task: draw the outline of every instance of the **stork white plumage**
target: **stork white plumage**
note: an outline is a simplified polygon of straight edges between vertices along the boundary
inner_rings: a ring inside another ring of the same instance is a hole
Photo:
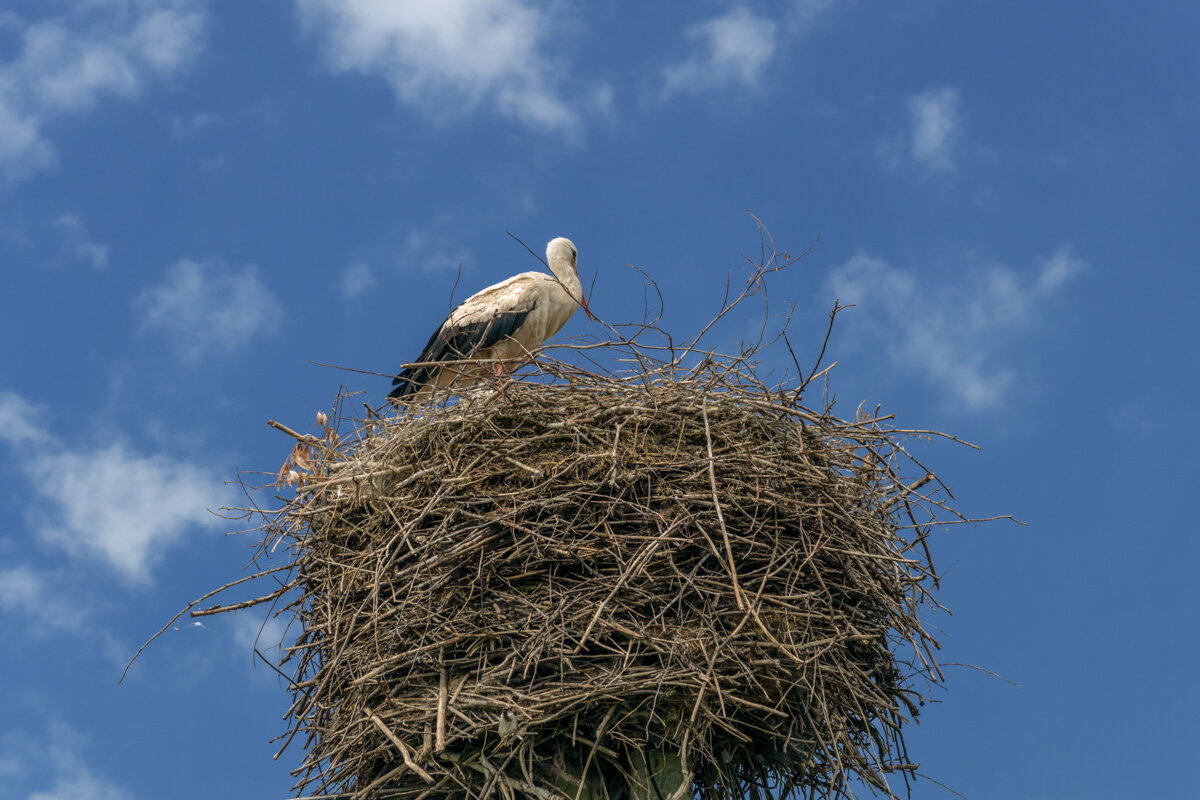
[[[415,363],[442,362],[464,362],[435,365],[407,367],[394,379],[389,398],[402,402],[424,399],[435,389],[462,385],[477,380],[487,373],[489,365],[476,363],[476,359],[495,359],[495,374],[503,375],[504,361],[512,360],[518,364],[550,337],[559,331],[580,306],[592,320],[577,269],[577,249],[570,240],[560,237],[549,242],[546,249],[547,262],[553,275],[540,272],[525,272],[486,288],[460,303],[433,334]]]

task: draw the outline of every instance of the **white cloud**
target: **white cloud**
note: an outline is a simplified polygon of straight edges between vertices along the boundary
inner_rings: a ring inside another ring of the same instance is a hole
[[[961,131],[960,94],[949,86],[936,89],[930,89],[908,98],[907,103],[912,123],[910,150],[912,158],[922,165],[938,170],[947,170],[953,168],[953,149]]]
[[[37,490],[55,509],[55,518],[43,526],[42,537],[81,558],[96,553],[129,579],[144,580],[165,550],[192,527],[221,524],[208,510],[222,500],[225,491],[209,472],[194,465],[157,455],[146,455],[130,452],[120,443],[101,449],[82,452],[64,452],[32,458],[26,469]]]
[[[0,62],[0,168],[9,180],[16,180],[55,164],[55,150],[44,134],[44,128],[59,117],[86,112],[106,97],[137,98],[149,82],[172,76],[190,64],[200,49],[204,20],[195,0],[100,0],[70,5],[65,13],[33,21],[14,20],[9,23],[21,40],[12,57]]]
[[[269,613],[265,618],[260,611],[242,611],[234,614],[232,634],[233,653],[240,659],[248,657],[252,659],[257,675],[256,682],[266,686],[278,687],[281,679],[276,671],[259,663],[259,656],[271,666],[286,672],[291,671],[285,666],[281,666],[280,661],[288,656],[287,649],[295,644],[298,629],[292,622],[292,616],[286,613],[280,616]]]
[[[453,243],[447,235],[426,232],[413,228],[407,232],[400,256],[400,264],[406,268],[418,267],[426,271],[445,270],[454,270],[472,261],[472,255],[467,247]]]
[[[568,51],[566,27],[556,16],[555,3],[538,3],[533,0],[440,0],[436,2],[396,2],[392,0],[295,0],[304,25],[324,39],[329,65],[336,71],[379,75],[388,81],[399,100],[437,118],[454,118],[484,106],[536,130],[578,132],[585,112],[605,112],[612,99],[607,86],[593,86],[574,99],[567,94],[567,66],[555,50]]]
[[[46,428],[37,409],[18,395],[4,391],[0,395],[0,441],[14,449],[8,462],[23,474],[32,487],[31,520],[41,540],[79,559],[98,558],[130,583],[144,583],[167,549],[195,529],[223,524],[207,509],[219,507],[228,497],[228,490],[211,472],[196,465],[161,455],[136,453],[120,442],[106,446],[70,449]],[[38,575],[18,570],[7,572],[5,604],[17,608],[38,595]]]
[[[828,289],[844,304],[855,303],[857,312],[852,323],[860,334],[859,344],[877,346],[897,371],[920,374],[948,393],[965,412],[977,412],[1001,406],[1018,373],[1003,363],[998,351],[1007,340],[1036,324],[1040,308],[1087,267],[1065,244],[1038,265],[1032,276],[1000,265],[969,271],[961,284],[937,287],[921,286],[916,274],[860,252],[833,271],[827,281]]]
[[[113,783],[97,776],[81,765],[71,772],[57,778],[53,787],[45,791],[38,791],[28,795],[28,800],[131,800],[133,796]]]
[[[190,138],[211,127],[217,120],[217,115],[207,112],[198,112],[185,116],[172,116],[169,121],[173,134],[181,138]]]
[[[40,422],[41,413],[38,408],[20,396],[13,393],[0,391],[0,440],[14,447],[27,447],[35,449],[45,448],[53,442],[53,438],[43,427]]]
[[[15,608],[26,610],[34,606],[43,598],[43,588],[40,578],[31,570],[25,567],[0,569],[0,608],[10,609]]]
[[[256,648],[265,655],[270,650],[278,650],[286,635],[288,624],[288,617],[268,616],[264,618],[260,613],[246,612],[235,613],[233,636],[236,644],[248,652]]]
[[[735,85],[752,86],[757,82],[761,72],[776,50],[776,22],[756,15],[744,7],[736,7],[723,15],[689,27],[685,33],[698,52],[683,62],[669,66],[664,71],[663,96],[683,92],[697,93],[724,88]]]
[[[185,360],[196,361],[211,351],[229,352],[252,343],[253,337],[277,331],[283,318],[283,305],[259,279],[253,265],[239,272],[227,270],[219,265],[183,259],[168,269],[164,283],[143,291],[135,300],[143,332],[160,332],[167,335]]]
[[[52,630],[79,631],[89,614],[89,607],[78,602],[79,592],[64,593],[49,585],[48,576],[24,565],[0,569],[0,611],[17,615],[34,623],[29,627],[36,632]]]
[[[86,263],[94,269],[100,270],[106,267],[109,259],[108,248],[91,239],[81,219],[74,214],[64,214],[55,220],[55,226],[61,233],[63,240],[63,250],[66,257],[71,260]]]
[[[0,742],[0,775],[5,776],[6,788],[11,791],[21,784],[26,786],[19,793],[28,800],[132,800],[133,795],[107,779],[94,773],[83,759],[84,737],[71,726],[61,723],[52,723],[46,736],[31,735],[28,731],[8,731]],[[17,797],[6,792],[5,797]]]
[[[6,98],[2,81],[0,76],[0,167],[9,181],[16,180],[53,165],[57,160],[53,147],[40,136],[38,121],[22,115],[15,109],[10,107]]]
[[[1044,261],[1035,288],[1039,294],[1049,294],[1055,292],[1071,279],[1085,271],[1087,267],[1086,263],[1074,256],[1071,249],[1068,245],[1061,245],[1052,256]]]
[[[800,32],[807,32],[839,5],[846,5],[851,0],[792,0],[787,10],[786,19],[791,26]]]
[[[364,263],[356,263],[347,268],[344,272],[342,278],[342,289],[344,297],[348,299],[354,299],[360,296],[369,289],[375,286],[376,280],[369,266]]]
[[[96,572],[94,563],[75,565],[73,570],[61,562],[54,569],[41,570],[25,565],[0,567],[0,614],[8,614],[21,622],[24,633],[35,639],[58,633],[69,633],[77,651],[86,642],[97,642],[110,663],[122,669],[127,662],[132,648],[115,638],[110,631],[98,624],[98,617],[105,617],[105,596],[97,595],[88,587],[80,574],[81,568],[90,576]],[[6,766],[0,756],[0,778],[5,774]],[[69,591],[63,591],[64,586],[71,587]]]

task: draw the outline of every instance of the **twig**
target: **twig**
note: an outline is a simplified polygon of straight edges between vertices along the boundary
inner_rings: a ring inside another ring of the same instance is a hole
[[[444,647],[439,654],[439,674],[438,701],[436,723],[436,735],[434,753],[442,753],[446,747],[446,717],[448,701],[448,686],[447,673],[444,664]]]
[[[707,397],[701,405],[702,414],[705,428],[706,443],[708,458],[708,472],[711,484],[713,500],[725,547],[726,562],[738,608],[742,610],[746,608],[745,601],[737,577],[734,557],[729,535],[721,508],[716,482],[711,434],[707,411]]]
[[[793,394],[793,399],[798,400],[809,383],[816,378],[827,373],[834,365],[832,364],[828,367],[818,372],[826,351],[837,315],[840,311],[854,307],[853,303],[842,307],[835,298],[834,306],[829,315],[829,323],[818,356],[807,378],[804,378]]]
[[[252,607],[277,599],[295,587],[297,582],[291,582],[267,595],[241,602],[223,606],[219,605],[204,610],[190,611],[189,617],[200,617],[240,610]]]
[[[369,711],[367,715],[370,720],[395,746],[400,753],[406,766],[427,783],[431,784],[435,782],[431,776],[414,761],[410,750],[379,717]]]
[[[324,444],[323,440],[317,437],[307,434],[300,434],[287,426],[272,419],[268,419],[268,425],[300,441],[307,443]]]

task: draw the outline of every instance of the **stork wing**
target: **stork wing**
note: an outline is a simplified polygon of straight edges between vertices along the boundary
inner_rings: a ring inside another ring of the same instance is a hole
[[[487,288],[465,300],[453,310],[426,343],[416,363],[469,359],[480,351],[492,346],[509,336],[522,325],[528,315],[537,306],[537,294],[534,284],[523,275],[519,275]],[[393,381],[394,388],[388,397],[400,399],[415,393],[435,380],[439,369],[437,365],[410,367],[401,372]]]

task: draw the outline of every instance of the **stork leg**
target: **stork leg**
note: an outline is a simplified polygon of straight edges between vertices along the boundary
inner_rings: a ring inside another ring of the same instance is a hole
[[[495,365],[495,373],[498,384],[496,395],[500,397],[505,397],[509,385],[512,381],[512,378],[505,379],[505,374],[503,356],[498,356]]]

